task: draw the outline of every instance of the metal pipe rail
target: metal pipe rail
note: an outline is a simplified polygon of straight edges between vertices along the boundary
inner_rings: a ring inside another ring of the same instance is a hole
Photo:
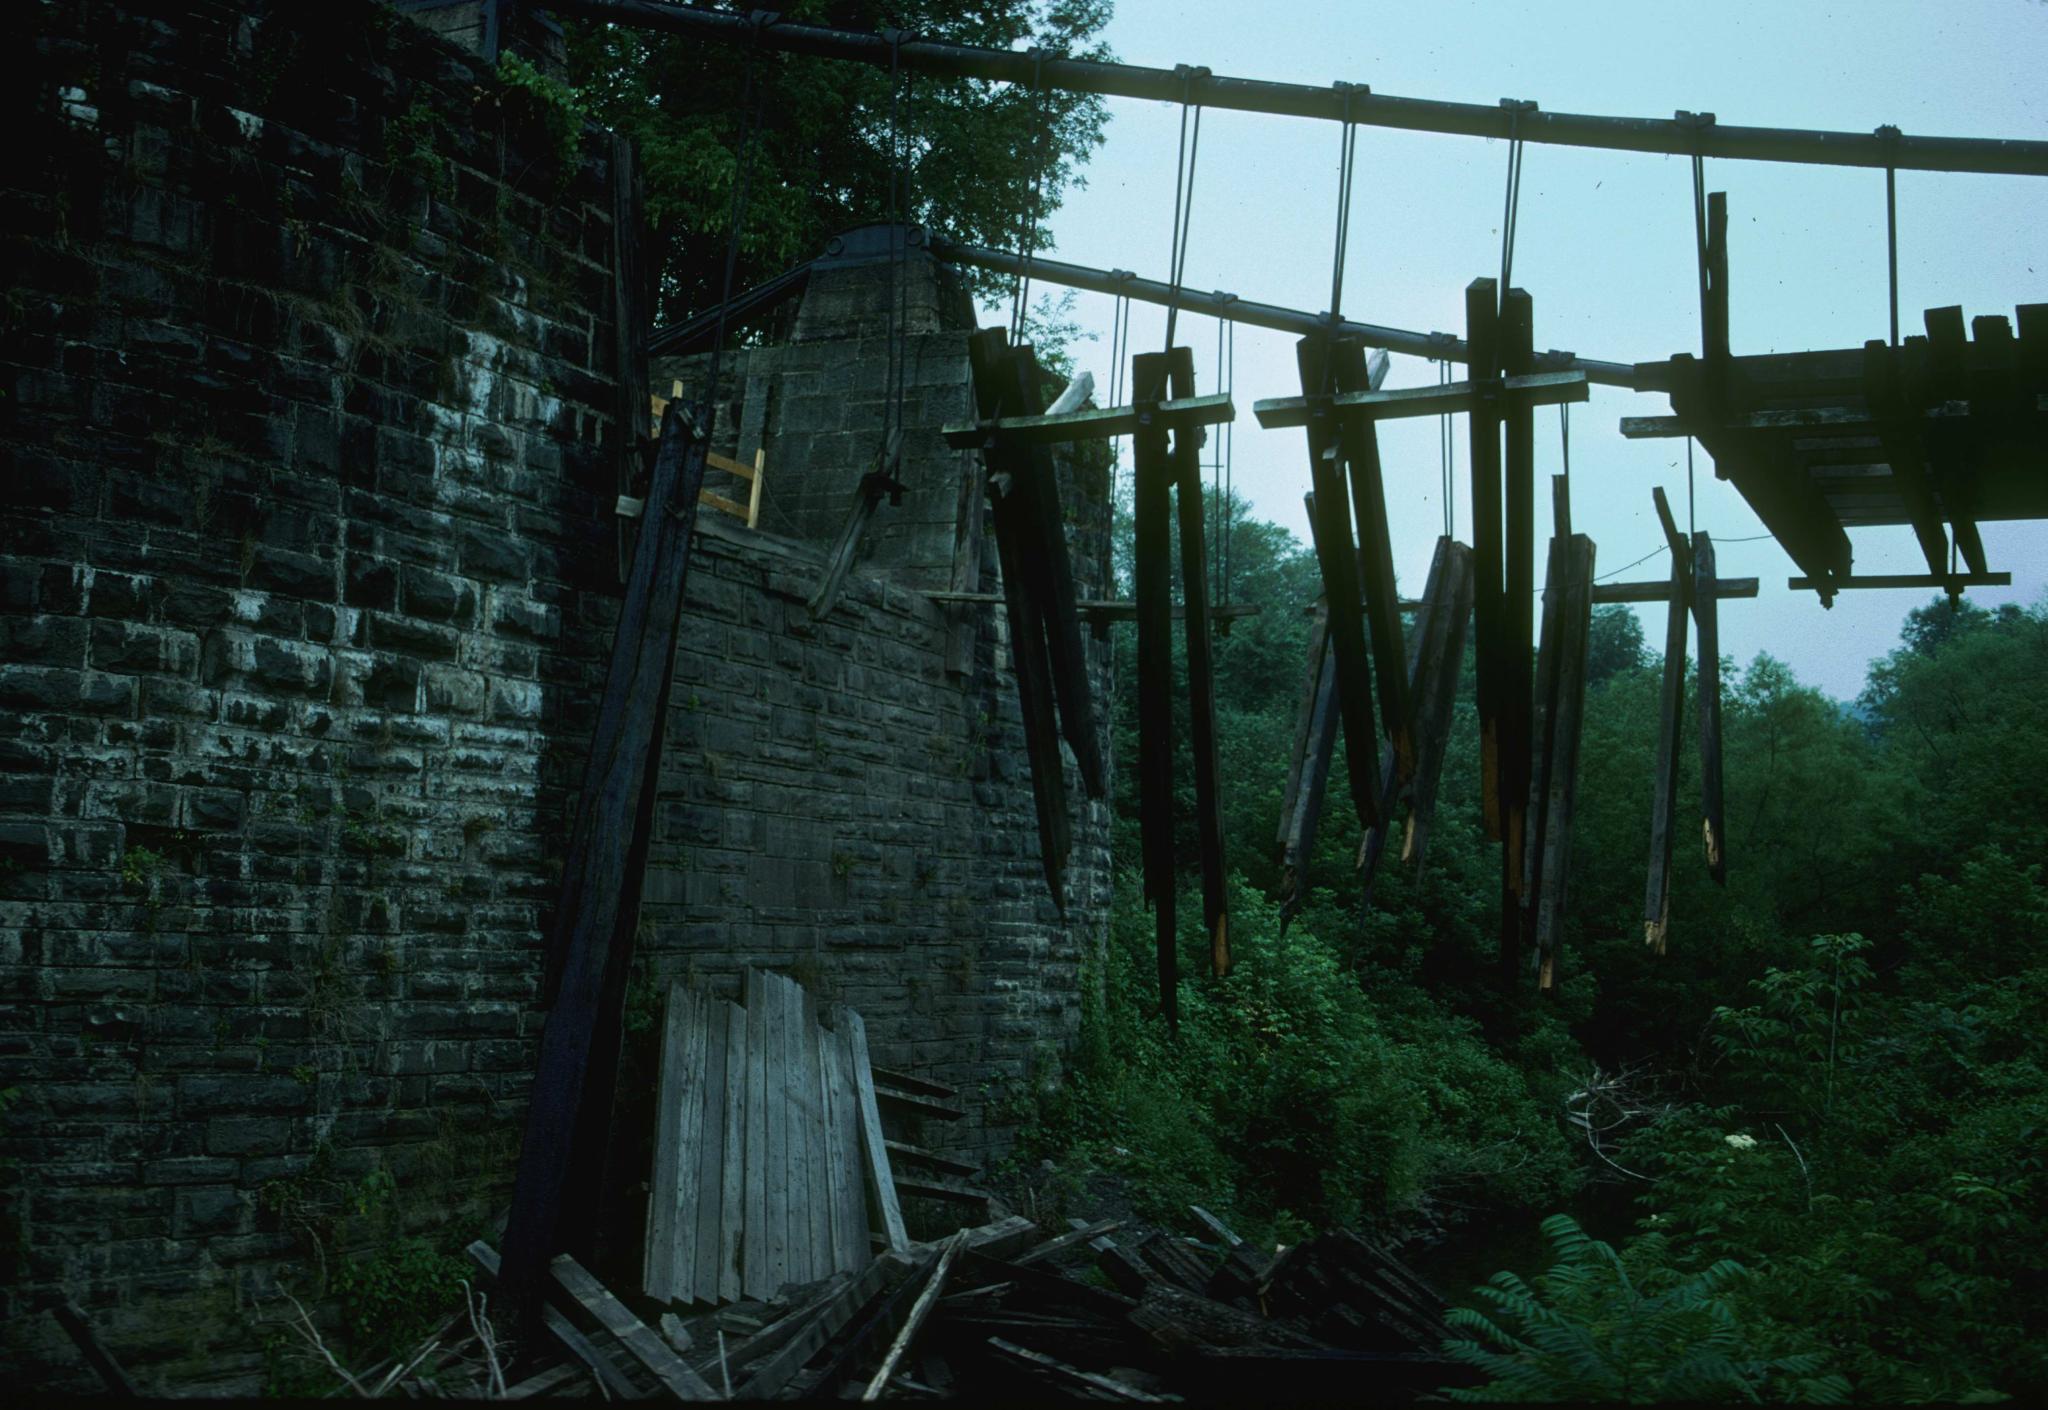
[[[1469,363],[1469,350],[1463,340],[1444,332],[1423,333],[1345,319],[1333,323],[1327,313],[1317,314],[1240,299],[1237,295],[1218,291],[1206,292],[1183,288],[1177,305],[1185,313],[1222,317],[1235,322],[1304,336],[1332,331],[1393,352],[1458,363]],[[1029,267],[1033,280],[1164,305],[1174,298],[1170,285],[1141,278],[1127,270],[1105,271],[1034,256]],[[1639,379],[1638,365],[1581,358],[1571,353],[1554,350],[1534,355],[1536,369],[1543,372],[1582,371],[1590,382],[1636,390],[1655,390]],[[933,241],[933,253],[938,259],[1012,275],[1022,270],[1023,259],[1008,252]]]
[[[1216,76],[1204,68],[1164,69],[1047,55],[1036,63],[1030,53],[903,37],[894,55],[903,69],[949,78],[968,78],[1164,102],[1188,101],[1207,107],[1484,138],[1518,137],[1531,143],[1686,156],[1877,168],[2048,176],[2048,141],[1908,136],[1886,127],[1869,134],[1720,125],[1711,114],[1681,113],[1667,120],[1545,112],[1523,104],[1493,106],[1372,94],[1367,86],[1330,87]],[[748,15],[649,0],[546,0],[559,14],[640,27],[712,41],[889,67],[893,50],[884,35],[788,23],[758,24]]]

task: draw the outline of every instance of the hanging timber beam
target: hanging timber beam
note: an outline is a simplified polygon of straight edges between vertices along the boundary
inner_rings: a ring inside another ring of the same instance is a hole
[[[1019,498],[1032,528],[1031,549],[1025,556],[1025,568],[1032,576],[1031,590],[1040,604],[1062,733],[1072,748],[1087,795],[1098,800],[1107,794],[1107,769],[1097,735],[1088,660],[1082,639],[1058,477],[1049,444],[1028,441],[1019,447],[1013,461],[1004,466],[1012,475],[1005,496]],[[1043,407],[1043,380],[1031,344],[1019,344],[1009,349],[1008,370],[1011,405],[1028,414]],[[999,453],[989,457],[992,468],[1004,459]]]
[[[1174,431],[1227,423],[1235,419],[1232,399],[1225,394],[1165,401],[1157,405],[1077,410],[1062,414],[1003,418],[979,423],[946,427],[941,434],[950,447],[981,450],[998,439],[1046,445],[1133,435],[1142,424],[1156,423]]]
[[[1347,464],[1364,601],[1363,610],[1379,696],[1382,725],[1394,751],[1394,790],[1405,788],[1415,767],[1407,657],[1404,647],[1384,483],[1375,426],[1369,419],[1339,416],[1339,442]],[[1362,344],[1353,338],[1331,343],[1332,374],[1339,393],[1374,394],[1370,381],[1371,369]]]
[[[1210,940],[1212,973],[1221,976],[1230,970],[1226,884],[1215,713],[1213,642],[1206,595],[1208,583],[1200,454],[1204,434],[1200,425],[1186,424],[1173,428],[1174,483],[1184,612],[1184,641],[1188,682],[1189,734],[1195,785],[1196,828],[1202,883],[1204,926]],[[1191,349],[1176,348],[1169,364],[1169,389],[1176,398],[1192,398],[1195,376]]]
[[[1163,281],[1144,279],[1127,270],[1102,270],[1033,256],[1029,274],[1036,281],[1160,305],[1174,304],[1184,313],[1217,317],[1245,325],[1305,336],[1355,337],[1377,350],[1463,364],[1471,361],[1466,341],[1446,332],[1417,332],[1241,299],[1236,293],[1177,290]],[[1626,363],[1581,358],[1567,351],[1550,350],[1536,355],[1536,366],[1546,372],[1582,372],[1589,382],[1639,390],[1663,389],[1664,362]],[[1025,262],[1016,254],[984,248],[934,242],[937,259],[1012,275],[1023,273]]]
[[[1924,444],[1911,415],[1902,388],[1898,359],[1893,358],[1891,346],[1883,340],[1869,340],[1865,344],[1864,397],[1878,423],[1878,437],[1892,476],[1930,572],[1940,574],[1948,567],[1948,542],[1925,462]]]
[[[1316,404],[1305,424],[1314,492],[1314,514],[1310,526],[1329,613],[1328,640],[1333,659],[1339,709],[1347,750],[1349,794],[1361,825],[1369,828],[1378,821],[1377,736],[1356,553],[1337,423],[1326,409],[1331,384],[1331,338],[1310,335],[1297,343],[1297,362],[1304,394]]]
[[[1475,582],[1475,657],[1481,750],[1482,815],[1488,836],[1498,841],[1504,835],[1501,815],[1498,740],[1501,685],[1503,567],[1500,414],[1497,398],[1483,394],[1473,398],[1469,419],[1470,443],[1469,465]],[[1494,279],[1478,279],[1469,284],[1465,296],[1468,338],[1474,351],[1474,382],[1483,390],[1496,385],[1499,377],[1498,302]],[[1512,973],[1512,957],[1503,957]]]
[[[1668,602],[1672,599],[1673,589],[1670,582],[1645,581],[1620,583],[1597,583],[1592,586],[1591,601],[1595,606],[1634,603]],[[1716,596],[1720,599],[1754,599],[1759,595],[1760,581],[1755,578],[1723,578],[1716,581]]]
[[[1332,411],[1341,416],[1381,420],[1457,414],[1470,411],[1479,393],[1472,382],[1365,392],[1341,393],[1330,399]],[[1502,378],[1495,394],[1505,403],[1531,408],[1587,401],[1589,377],[1582,371],[1567,371],[1519,374]],[[1277,429],[1304,426],[1308,413],[1306,397],[1264,399],[1254,403],[1253,412],[1263,429]]]
[[[1362,84],[1340,88],[1218,76],[1203,68],[1165,69],[918,39],[893,44],[883,34],[778,22],[771,19],[650,0],[549,0],[548,8],[564,15],[655,30],[691,38],[905,70],[937,77],[1002,82],[1033,90],[1052,89],[1371,126],[1543,144],[1683,156],[1911,170],[2048,175],[2048,142],[1765,128],[1718,124],[1712,114],[1679,113],[1672,118],[1634,118],[1522,110],[1512,115],[1507,106],[1408,98],[1373,93]]]
[[[1131,622],[1136,619],[1137,603],[1124,600],[1078,599],[1074,609],[1083,619],[1102,624]],[[1263,606],[1251,603],[1210,603],[1206,610],[1211,620],[1236,620],[1262,615]],[[1005,601],[1001,594],[971,592],[935,591],[923,594],[934,602],[969,604],[993,604]],[[1184,619],[1186,608],[1176,604],[1171,611],[1172,620]]]
[[[1529,902],[1527,873],[1532,854],[1529,826],[1533,740],[1531,656],[1537,645],[1532,617],[1535,595],[1534,443],[1533,413],[1526,399],[1502,388],[1504,434],[1502,547],[1503,583],[1500,738],[1500,779],[1503,844],[1503,909],[1523,925],[1526,939]],[[1527,291],[1512,287],[1504,291],[1500,311],[1501,371],[1510,376],[1527,375],[1532,357],[1533,307]]]
[[[1017,495],[997,492],[992,483],[989,492],[1009,633],[1009,647],[1017,684],[1044,872],[1051,895],[1064,911],[1064,875],[1071,842],[1063,766],[1058,746],[1051,675],[1040,603],[1032,597],[1032,577],[1025,563],[1034,530]],[[1015,409],[1010,403],[1016,392],[1006,373],[1009,350],[1003,329],[984,329],[967,339],[977,410],[990,418]]]
[[[1546,592],[1545,633],[1541,650],[1550,660],[1544,672],[1548,686],[1540,766],[1533,771],[1535,791],[1529,802],[1533,833],[1525,891],[1530,914],[1526,928],[1533,946],[1539,992],[1549,992],[1555,987],[1557,962],[1562,942],[1585,694],[1591,599],[1586,587],[1594,573],[1595,545],[1581,533],[1552,539]]]
[[[1160,1001],[1170,1032],[1177,1032],[1178,966],[1172,845],[1171,563],[1171,489],[1175,469],[1164,424],[1146,423],[1134,432],[1134,595],[1137,605],[1138,724],[1141,851],[1144,896],[1155,912],[1155,943]],[[1157,402],[1167,398],[1170,355],[1153,353],[1135,356],[1132,365],[1133,402]]]
[[[2012,574],[2008,571],[1978,573],[1890,575],[1867,575],[1831,580],[1830,587],[1836,590],[1904,589],[1936,589],[1944,591],[1956,591],[1973,586],[2011,586]],[[1788,578],[1788,587],[1797,590],[1813,590],[1817,585],[1815,580],[1804,577]],[[1722,597],[1735,595],[1721,592]]]
[[[1692,591],[1690,604],[1695,626],[1698,651],[1698,680],[1699,750],[1702,771],[1701,798],[1704,851],[1710,875],[1716,883],[1726,883],[1726,840],[1723,784],[1720,683],[1714,548],[1709,534],[1696,531],[1691,542]]]
[[[1989,569],[1976,522],[1976,478],[1968,461],[1965,431],[1952,423],[1926,429],[1929,460],[1936,488],[1949,517],[1957,551],[1972,572],[1983,573]],[[1959,305],[1924,310],[1923,317],[1930,357],[1928,376],[1932,395],[1946,399],[1975,389],[1968,375],[1969,348]],[[1983,403],[1973,396],[1967,404],[1973,422]]]
[[[1281,925],[1283,929],[1300,910],[1308,892],[1308,874],[1338,727],[1335,675],[1328,648],[1328,612],[1321,602],[1311,609],[1316,614],[1309,641],[1308,661],[1276,841],[1282,873]],[[1313,493],[1304,496],[1311,524],[1316,519]]]
[[[1690,545],[1678,530],[1662,487],[1653,488],[1654,504],[1672,556],[1671,577],[1666,598],[1669,604],[1659,700],[1659,730],[1653,781],[1650,857],[1645,899],[1645,942],[1660,956],[1667,951],[1671,873],[1676,832],[1687,634],[1693,578]]]

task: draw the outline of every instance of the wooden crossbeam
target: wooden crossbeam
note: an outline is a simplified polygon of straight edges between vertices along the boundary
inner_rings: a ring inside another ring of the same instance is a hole
[[[1846,432],[1873,426],[1878,420],[1867,407],[1823,407],[1764,410],[1706,418],[1683,415],[1621,417],[1620,432],[1627,439],[1681,439],[1714,431],[1799,431]],[[1934,404],[1915,414],[1918,419],[1931,422],[1966,421],[1970,415],[1968,402],[1953,401]]]
[[[1480,399],[1534,407],[1587,401],[1589,393],[1585,372],[1533,373],[1504,377],[1496,384],[1465,382],[1437,386],[1337,393],[1327,399],[1328,410],[1338,417],[1377,420],[1434,416],[1470,412]],[[1298,397],[1262,399],[1254,403],[1253,412],[1263,429],[1282,429],[1306,426],[1311,414],[1311,403],[1318,399],[1308,394]]]
[[[1002,441],[1047,445],[1134,435],[1144,425],[1158,424],[1174,431],[1229,423],[1235,419],[1234,403],[1230,395],[1216,395],[1176,398],[1151,404],[1137,403],[1120,407],[1078,410],[1056,415],[1014,415],[945,427],[941,436],[950,447],[982,450]]]
[[[1074,604],[1077,614],[1097,623],[1122,623],[1136,620],[1137,604],[1130,600],[1080,599]],[[1251,603],[1210,603],[1205,610],[1212,621],[1232,621],[1262,615],[1263,606]],[[924,594],[935,602],[970,604],[995,604],[1004,600],[1000,594],[969,592],[936,591]],[[1171,610],[1172,620],[1183,620],[1186,612],[1185,605],[1174,605]]]
[[[1948,591],[1977,586],[2011,586],[2012,575],[2009,571],[1947,574],[1871,575],[1832,579],[1828,585],[1834,590],[1921,589],[1931,588]],[[1810,590],[1819,586],[1813,578],[1796,576],[1788,579],[1788,587],[1797,590]]]
[[[1642,581],[1618,583],[1595,583],[1591,592],[1591,600],[1594,605],[1664,602],[1672,600],[1673,590],[1669,581]],[[1714,595],[1721,600],[1757,598],[1760,590],[1759,578],[1717,578]]]
[[[1206,592],[1208,582],[1200,454],[1202,431],[1198,424],[1184,424],[1174,427],[1175,496],[1184,607],[1184,635],[1188,688],[1189,741],[1194,768],[1196,825],[1202,884],[1204,925],[1210,939],[1212,972],[1220,976],[1229,971],[1228,915],[1215,713],[1213,644]],[[1169,367],[1169,390],[1183,401],[1194,393],[1194,369],[1191,351],[1176,350]]]

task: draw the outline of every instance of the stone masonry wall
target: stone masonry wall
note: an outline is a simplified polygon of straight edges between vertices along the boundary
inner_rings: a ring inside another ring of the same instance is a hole
[[[535,1055],[540,956],[618,603],[607,144],[593,128],[577,154],[554,150],[532,105],[454,47],[370,0],[43,0],[24,12],[33,77],[6,92],[11,141],[0,155],[0,259],[11,272],[0,327],[0,1366],[55,1387],[95,1387],[45,1309],[70,1296],[147,1389],[250,1388],[279,1285],[319,1293],[323,1258],[413,1232],[471,1233],[503,1205]],[[961,301],[915,332],[906,507],[884,507],[837,609],[815,624],[803,606],[871,448],[853,423],[825,428],[819,398],[871,396],[873,269],[818,279],[791,347],[752,349],[732,396],[763,438],[792,521],[751,532],[707,510],[695,546],[643,931],[643,982],[691,972],[728,986],[744,963],[778,966],[864,1011],[879,1060],[960,1085],[975,1116],[929,1143],[988,1152],[1004,1140],[985,1098],[1055,1070],[1079,1017],[1077,971],[1108,915],[1107,814],[1068,777],[1076,824],[1064,917],[1045,893],[1000,611],[931,602],[963,552],[997,589],[973,464],[935,439],[968,405]],[[1107,507],[1099,473],[1068,470],[1082,583],[1104,573]],[[973,649],[949,671],[949,637],[967,627]]]
[[[0,1087],[13,1089],[0,1154],[12,1167],[0,1361],[50,1376],[77,1359],[41,1309],[68,1292],[147,1385],[188,1389],[242,1377],[276,1278],[309,1285],[311,1238],[333,1246],[480,1215],[504,1180],[533,1061],[538,946],[615,606],[618,556],[610,519],[610,197],[602,164],[552,150],[537,120],[470,58],[375,3],[63,2],[18,7],[33,80],[10,85],[0,232],[9,279],[0,372]]]

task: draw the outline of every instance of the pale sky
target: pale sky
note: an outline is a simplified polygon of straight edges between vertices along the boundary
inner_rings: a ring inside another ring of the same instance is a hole
[[[1365,82],[1383,94],[1485,103],[1532,98],[1547,110],[1646,117],[1710,110],[1724,123],[1866,132],[1885,122],[1922,135],[2048,139],[2048,6],[2037,0],[1726,1],[1681,5],[1641,0],[1574,0],[1570,5],[1444,0],[1396,5],[1317,0],[1262,6],[1238,0],[1119,0],[1106,37],[1122,61],[1304,83]],[[1699,351],[1690,172],[1685,158],[1530,145],[1526,147],[1513,281],[1533,295],[1536,345],[1624,363]],[[1736,354],[1857,346],[1887,332],[1883,173],[1873,170],[1709,160],[1707,189],[1729,192],[1731,333]],[[1465,284],[1498,273],[1507,143],[1361,127],[1343,313],[1366,322],[1462,334]],[[1204,117],[1185,284],[1313,312],[1329,304],[1339,127],[1331,123],[1217,111]],[[2048,178],[1908,173],[1898,175],[1901,333],[1919,332],[1924,307],[1960,303],[1967,318],[2048,300]],[[1766,650],[1833,695],[1854,696],[1869,660],[1895,646],[1901,617],[1931,593],[1843,592],[1830,612],[1784,584],[1797,567],[1764,533],[1752,511],[1697,454],[1697,526],[1715,535],[1721,574],[1762,578],[1761,597],[1722,605],[1722,651],[1742,664]],[[1167,278],[1179,107],[1111,98],[1107,140],[1049,229],[1055,259]],[[1624,442],[1619,417],[1669,413],[1666,397],[1597,386],[1570,417],[1575,528],[1594,537],[1601,576],[1654,552],[1622,579],[1668,575],[1649,489],[1662,483],[1685,527],[1684,441]],[[1234,483],[1256,513],[1306,537],[1307,460],[1301,431],[1260,431],[1250,413],[1255,398],[1297,394],[1293,335],[1237,330]],[[1437,421],[1392,422],[1381,431],[1401,588],[1418,593],[1442,519]],[[2040,602],[2048,585],[2048,525],[1983,524],[1990,567],[2013,572],[2013,587],[1972,591],[1976,603]],[[1857,574],[1925,572],[1910,528],[1852,529]],[[1111,300],[1082,292],[1073,313],[1096,340],[1078,345],[1075,359],[1107,388]],[[1183,315],[1179,340],[1193,344],[1202,392],[1214,389],[1216,320]],[[1456,533],[1469,543],[1467,429],[1458,419]],[[1138,304],[1130,322],[1139,351],[1161,346],[1165,311]],[[1559,469],[1557,412],[1538,411],[1539,476]],[[1397,355],[1387,386],[1433,384],[1436,365]],[[1662,641],[1662,607],[1644,608],[1648,640]],[[1538,487],[1539,535],[1549,534],[1547,477]]]

